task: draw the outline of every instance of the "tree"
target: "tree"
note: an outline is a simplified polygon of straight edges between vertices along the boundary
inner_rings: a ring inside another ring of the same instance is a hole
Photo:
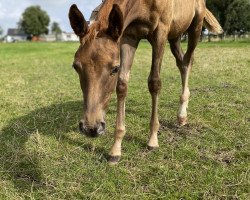
[[[3,30],[1,26],[0,27],[0,37],[3,33]]]
[[[225,28],[226,16],[226,14],[227,10],[230,5],[234,0],[207,0],[206,3],[207,8],[213,13],[220,23],[223,28]]]
[[[59,25],[59,23],[55,22],[53,22],[51,26],[51,30],[52,34],[55,34],[56,38],[56,40],[58,40],[58,36],[62,31]]]
[[[53,22],[51,26],[51,32],[54,34],[60,34],[62,31],[59,25],[59,23],[55,22]]]
[[[225,28],[229,34],[241,34],[250,31],[250,4],[248,0],[234,0],[229,6],[226,12],[226,15]]]
[[[40,6],[31,6],[27,8],[26,8],[23,14],[22,13],[22,18],[19,24],[22,30],[24,30],[26,34],[27,34],[39,37],[42,34],[47,34],[48,32],[48,27],[50,20],[50,19],[47,13],[40,8]]]
[[[249,9],[250,11],[250,5],[249,0],[206,0],[206,4],[209,10],[211,10],[219,21],[225,32],[229,33],[230,34],[238,32],[245,32],[250,30],[249,26],[250,20],[250,14]]]

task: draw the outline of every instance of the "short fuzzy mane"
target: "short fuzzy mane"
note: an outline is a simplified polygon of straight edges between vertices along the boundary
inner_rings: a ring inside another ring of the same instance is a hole
[[[85,36],[82,41],[82,45],[83,44],[87,42],[91,42],[93,40],[99,35],[107,30],[108,26],[108,18],[113,6],[114,2],[114,0],[105,0],[102,5],[99,11],[98,12],[97,16],[94,22],[90,25],[88,33]]]

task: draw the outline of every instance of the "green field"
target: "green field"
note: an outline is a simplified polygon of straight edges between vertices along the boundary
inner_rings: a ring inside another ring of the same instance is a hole
[[[123,143],[123,154],[120,163],[115,166],[109,166],[106,158],[112,144],[116,111],[116,102],[114,94],[107,115],[107,131],[105,135],[96,139],[86,138],[78,133],[78,123],[82,114],[82,94],[79,84],[78,76],[71,67],[75,51],[78,47],[78,43],[28,43],[0,44],[0,196],[0,200],[38,199],[147,199],[249,199],[250,193],[249,175],[250,169],[250,132],[249,128],[250,116],[249,112],[250,106],[250,42],[235,42],[201,43],[196,51],[195,59],[190,81],[191,97],[189,107],[189,125],[180,128],[176,124],[176,118],[181,88],[179,71],[167,46],[162,68],[162,88],[159,108],[161,127],[159,137],[160,148],[152,152],[147,151],[146,145],[149,135],[149,124],[151,105],[151,98],[147,88],[147,79],[150,69],[151,49],[148,43],[142,42],[138,49],[131,74],[126,110],[126,123],[127,133]]]

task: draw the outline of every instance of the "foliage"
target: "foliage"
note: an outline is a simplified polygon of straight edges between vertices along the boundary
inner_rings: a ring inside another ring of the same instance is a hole
[[[27,34],[35,36],[39,36],[42,34],[47,34],[48,32],[48,27],[50,20],[50,19],[47,13],[38,6],[31,6],[27,8],[26,8],[23,14],[22,13],[22,18],[20,22],[19,21],[20,28],[24,30]]]
[[[207,0],[206,3],[208,9],[212,11],[212,12],[216,17],[219,21],[222,27],[224,28],[224,27],[226,20],[226,13],[228,6],[235,0]]]
[[[59,23],[55,22],[53,22],[51,26],[51,32],[54,34],[60,34],[62,31],[59,25]]]
[[[0,25],[0,37],[2,35],[4,30],[3,29]]]
[[[237,32],[240,33],[246,33],[244,32],[250,31],[250,2],[247,0],[234,0],[233,3],[230,4],[227,10],[226,17],[225,28],[229,34]]]
[[[123,144],[123,156],[120,163],[116,166],[108,166],[106,156],[113,142],[113,133],[115,124],[116,108],[115,93],[106,116],[107,128],[107,133],[98,139],[87,138],[79,134],[78,127],[79,120],[82,115],[82,96],[78,76],[71,67],[79,43],[30,43],[0,44],[0,196],[2,200],[41,199],[61,200],[66,199],[160,199],[165,200],[184,199],[188,200],[197,199],[212,200],[227,199],[249,199],[250,188],[249,183],[249,118],[249,98],[250,90],[249,85],[250,73],[249,60],[250,42],[201,43],[196,50],[194,64],[190,80],[191,100],[189,106],[189,125],[182,127],[176,126],[176,112],[178,108],[181,85],[180,75],[170,50],[166,48],[162,69],[162,87],[159,103],[159,110],[161,127],[159,137],[160,148],[152,152],[147,151],[146,145],[149,134],[149,127],[151,104],[151,99],[147,85],[147,78],[150,70],[152,49],[147,42],[141,42],[137,51],[131,72],[126,109],[126,134]]]
[[[206,0],[206,4],[209,10],[211,10],[218,20],[225,31],[230,34],[236,32],[241,32],[239,31],[245,32],[250,30],[249,25],[250,27],[250,22],[249,15],[250,5],[249,0]]]

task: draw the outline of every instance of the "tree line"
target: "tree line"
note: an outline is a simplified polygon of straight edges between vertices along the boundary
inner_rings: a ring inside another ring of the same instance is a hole
[[[206,4],[208,9],[214,14],[220,23],[224,30],[226,34],[243,34],[250,31],[250,1],[248,0],[206,0]]]
[[[38,37],[43,34],[48,34],[49,32],[49,27],[48,29],[50,22],[50,18],[46,11],[42,10],[40,6],[29,6],[31,7],[27,7],[22,14],[20,21],[18,23],[18,29],[23,31],[28,35],[32,36],[33,37]],[[56,35],[61,33],[62,31],[59,25],[60,24],[56,22],[52,22],[51,27],[51,32]],[[3,32],[3,30],[0,26],[0,36]]]

